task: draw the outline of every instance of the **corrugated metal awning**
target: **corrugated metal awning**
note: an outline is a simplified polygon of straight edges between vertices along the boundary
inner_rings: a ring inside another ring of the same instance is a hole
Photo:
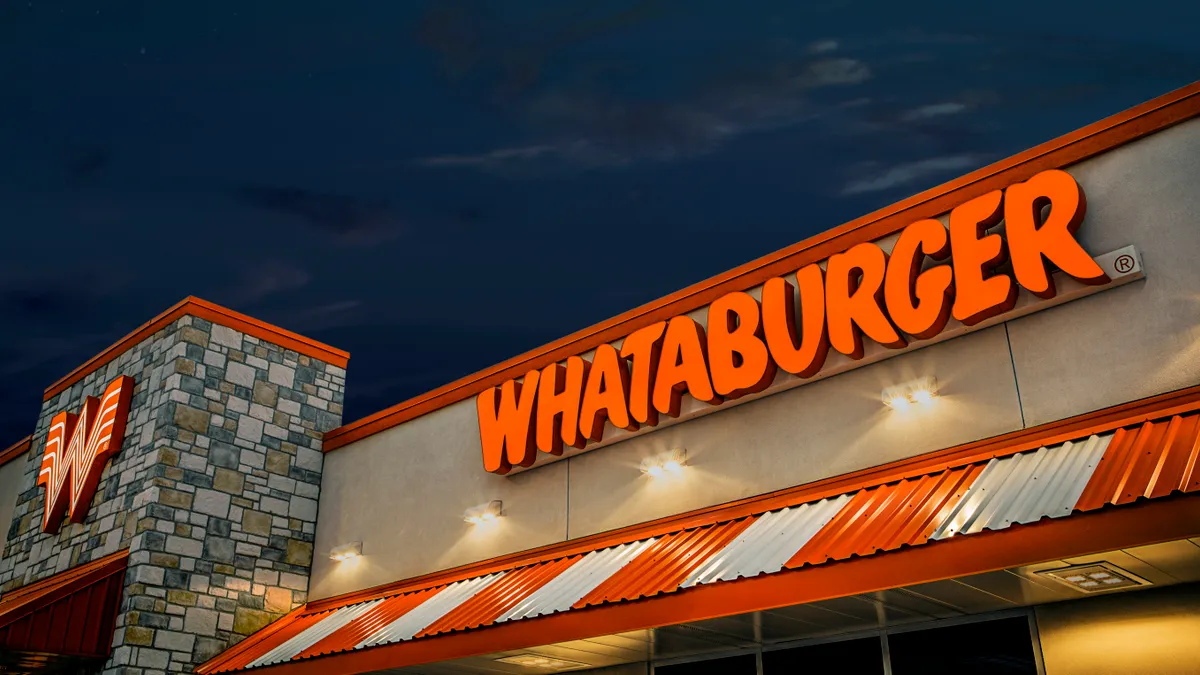
[[[0,653],[12,654],[17,653],[43,655],[35,661],[44,662],[49,655],[88,658],[106,658],[111,650],[113,631],[125,573],[128,551],[120,551],[9,592],[0,598]]]
[[[749,515],[722,518],[720,510],[708,523],[684,516],[678,529],[621,540],[614,534],[587,552],[513,560],[499,569],[423,587],[348,596],[312,604],[198,669],[201,674],[225,672],[415,641],[463,631],[469,632],[546,615],[588,611],[589,606],[611,605],[811,567],[908,548],[944,546],[946,542],[1122,504],[1200,490],[1200,391],[1195,391],[1182,411],[1177,397],[1149,407],[1164,416],[1147,422],[1145,410],[1087,428],[1069,421],[1049,426],[1008,445],[983,445],[975,454],[933,453],[951,460],[917,472],[901,467],[858,486],[776,508],[778,497],[770,495],[742,505]]]

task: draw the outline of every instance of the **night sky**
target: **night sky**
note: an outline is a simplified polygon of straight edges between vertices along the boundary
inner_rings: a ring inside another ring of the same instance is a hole
[[[2,0],[0,18],[0,448],[32,432],[44,387],[186,295],[195,295],[350,351],[346,423],[1199,79],[1200,2],[1052,1],[987,3],[808,0],[434,1],[399,0],[176,2]]]

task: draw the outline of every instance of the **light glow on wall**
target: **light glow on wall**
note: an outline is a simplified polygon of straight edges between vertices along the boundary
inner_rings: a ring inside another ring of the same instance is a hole
[[[938,387],[936,378],[929,376],[883,389],[882,398],[885,405],[896,411],[905,411],[920,407],[930,407],[938,394]]]
[[[473,525],[478,525],[494,521],[503,515],[503,502],[500,500],[492,500],[492,501],[472,507],[466,510],[463,515],[465,521]]]
[[[656,455],[644,458],[641,462],[640,469],[643,473],[654,478],[681,474],[688,458],[685,448],[676,448],[669,451]]]

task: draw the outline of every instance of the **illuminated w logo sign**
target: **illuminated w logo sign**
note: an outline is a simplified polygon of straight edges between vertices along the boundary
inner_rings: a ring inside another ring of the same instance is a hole
[[[52,419],[37,483],[45,487],[46,499],[43,520],[43,532],[57,533],[65,514],[71,522],[82,522],[93,497],[105,464],[109,458],[119,450],[122,443],[134,385],[133,378],[120,376],[108,386],[100,400],[90,396],[85,398],[79,415],[62,411]]]

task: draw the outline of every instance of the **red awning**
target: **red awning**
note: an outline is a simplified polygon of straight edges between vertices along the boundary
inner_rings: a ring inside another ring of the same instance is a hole
[[[1200,535],[1200,387],[794,489],[376,589],[313,602],[196,670],[203,674],[269,667],[317,673],[329,668],[348,673],[398,667],[594,635],[704,619],[1116,548]]]
[[[115,620],[121,595],[128,552],[120,551],[9,592],[0,598],[0,652],[25,654],[28,662],[44,662],[58,656],[85,658],[107,658],[111,650]]]

